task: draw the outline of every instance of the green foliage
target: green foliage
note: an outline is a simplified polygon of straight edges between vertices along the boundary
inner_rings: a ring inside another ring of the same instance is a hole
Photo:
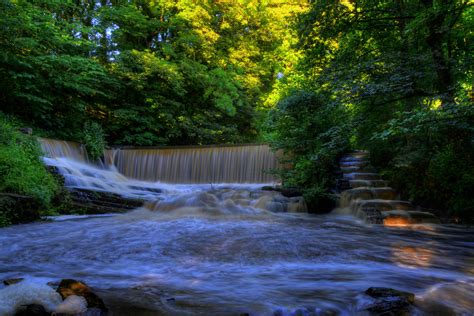
[[[258,1],[193,2],[188,0],[170,1],[111,1],[98,3],[93,1],[7,1],[0,1],[0,89],[4,92],[0,97],[1,110],[19,117],[30,125],[43,130],[47,136],[80,141],[85,122],[92,121],[100,123],[110,144],[157,145],[226,143],[253,141],[257,136],[256,108],[271,89],[277,72],[285,67],[285,62],[291,58],[288,53],[292,35],[286,26],[288,19],[305,6],[300,1],[272,0],[272,6],[264,6]]]
[[[443,210],[448,216],[469,217],[474,211],[471,189],[474,184],[474,145],[471,141],[474,137],[474,107],[470,105],[457,105],[435,109],[421,109],[411,112],[397,113],[396,117],[388,122],[388,127],[373,136],[372,143],[368,146],[374,154],[373,160],[376,164],[384,169],[386,175],[401,191],[405,196],[425,206]]]
[[[4,192],[25,195],[33,198],[41,208],[48,208],[58,188],[57,183],[47,171],[40,159],[41,152],[37,141],[32,137],[22,134],[16,130],[17,127],[12,122],[2,115],[0,118],[0,192]],[[5,224],[16,214],[9,208],[13,205],[11,201],[3,201],[0,216],[2,222]]]
[[[322,96],[314,93],[301,91],[279,102],[277,108],[270,112],[269,131],[271,136],[270,143],[274,150],[283,150],[284,158],[281,162],[291,167],[280,172],[284,186],[303,188],[306,201],[316,207],[321,207],[323,203],[330,195],[329,189],[334,183],[334,172],[337,165],[337,158],[348,148],[350,131],[347,125],[345,109],[327,103]]]
[[[85,145],[89,158],[93,161],[97,161],[102,157],[106,144],[105,140],[105,136],[101,126],[98,123],[89,121],[85,123],[83,133],[84,134],[83,139],[83,144]]]
[[[345,109],[340,121],[332,119],[326,112],[321,115],[312,102],[303,102],[298,111],[299,115],[279,115],[273,133],[272,138],[287,143],[287,151],[296,153],[293,158],[294,168],[283,177],[289,184],[302,186],[318,195],[327,191],[331,184],[311,174],[326,174],[332,167],[319,162],[317,167],[311,156],[299,154],[311,149],[311,144],[331,130],[348,132],[344,139],[350,139],[352,147],[370,150],[372,162],[403,195],[424,206],[442,210],[448,216],[472,217],[472,199],[468,192],[472,190],[473,159],[473,70],[473,37],[474,7],[471,1],[462,0],[448,1],[371,1],[367,0],[345,1],[312,0],[309,9],[298,16],[296,27],[298,34],[298,49],[302,57],[297,61],[296,72],[279,80],[266,101],[270,106],[279,98],[286,98],[302,88],[325,97],[325,107],[329,109]],[[327,118],[328,126],[314,131],[306,124],[315,116]],[[337,145],[338,133],[332,135]],[[324,171],[310,171],[321,167]],[[276,148],[283,147],[277,143]]]

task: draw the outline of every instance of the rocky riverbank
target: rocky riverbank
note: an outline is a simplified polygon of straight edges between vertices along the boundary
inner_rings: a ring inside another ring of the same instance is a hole
[[[91,288],[83,282],[70,279],[62,279],[59,283],[51,282],[44,284],[28,281],[21,278],[4,280],[3,282],[6,287],[0,290],[0,315],[31,316],[69,315],[86,316],[104,316],[108,314],[108,309],[101,298],[93,292]]]
[[[2,304],[0,308],[0,315],[31,316],[71,315],[80,316],[105,316],[109,314],[109,309],[101,298],[84,282],[71,279],[63,279],[58,282],[48,282],[47,284],[33,283],[22,278],[3,280],[5,287],[0,290],[0,300]],[[415,294],[397,290],[391,288],[371,287],[364,292],[363,303],[358,308],[357,312],[363,314],[367,312],[371,315],[410,315],[416,307]],[[139,316],[141,311],[136,311],[130,306],[111,306],[111,309],[120,314],[124,313],[124,309],[132,313],[138,312]],[[175,298],[166,298],[168,304],[173,305]],[[273,315],[282,315],[277,309]],[[252,313],[242,313],[241,315],[252,315]],[[330,309],[325,314],[332,315]]]

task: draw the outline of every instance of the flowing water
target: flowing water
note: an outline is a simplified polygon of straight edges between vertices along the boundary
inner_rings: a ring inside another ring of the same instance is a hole
[[[148,197],[145,206],[129,213],[87,218],[81,217],[65,220],[16,226],[0,229],[0,279],[23,277],[43,283],[68,278],[83,280],[94,288],[116,315],[237,315],[245,313],[253,315],[364,315],[361,309],[372,300],[362,293],[371,286],[390,287],[416,293],[416,306],[412,312],[416,315],[472,315],[474,308],[474,229],[431,224],[405,228],[366,224],[348,216],[282,212],[264,206],[279,197],[278,193],[261,191],[259,184],[187,185],[168,185],[127,179],[112,169],[100,169],[67,159],[55,159],[55,163],[67,171],[70,186],[79,185],[122,192],[133,191]]]
[[[271,315],[279,310],[287,316],[299,310],[322,315],[330,310],[342,315],[352,315],[370,299],[362,294],[369,286],[391,287],[417,294],[418,314],[433,315],[433,311],[443,311],[439,315],[471,315],[474,308],[474,232],[470,230],[434,225],[419,229],[391,229],[379,225],[369,226],[344,217],[281,213],[275,214],[248,207],[241,210],[221,208],[221,212],[190,206],[165,211],[142,209],[123,215],[68,221],[30,224],[0,229],[0,279],[19,277],[40,278],[42,282],[64,278],[73,278],[83,280],[93,286],[118,315],[184,315],[188,314],[217,315],[237,315],[244,312],[253,315]]]
[[[240,146],[198,147],[178,147],[150,149],[113,149],[106,152],[107,162],[114,165],[121,173],[130,178],[149,181],[159,181],[169,183],[258,183],[275,182],[275,177],[265,171],[274,169],[278,167],[278,161],[276,156],[270,149],[268,145],[239,145]]]

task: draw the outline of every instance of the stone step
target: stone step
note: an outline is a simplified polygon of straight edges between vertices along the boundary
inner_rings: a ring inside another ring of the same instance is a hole
[[[347,157],[343,157],[338,161],[341,163],[370,163],[370,161],[365,157],[351,157],[345,156]]]
[[[345,179],[352,180],[381,180],[381,178],[379,174],[378,173],[358,172],[353,172],[351,173],[347,173],[343,174],[343,178]]]
[[[340,202],[340,207],[345,207],[350,206],[351,203],[356,200],[394,200],[396,197],[396,191],[389,187],[381,187],[377,188],[373,187],[372,188],[366,187],[360,187],[358,188],[350,189],[345,191],[341,193]]]
[[[343,156],[340,160],[340,170],[337,174],[342,174],[342,179],[338,179],[337,184],[337,189],[341,192],[339,200],[340,210],[345,213],[348,212],[368,223],[379,224],[383,224],[387,226],[403,226],[422,223],[439,223],[439,219],[434,214],[427,212],[415,210],[412,204],[408,201],[397,200],[397,193],[390,187],[388,187],[388,182],[381,179],[380,175],[374,171],[368,160],[369,153],[366,151],[356,151]]]
[[[381,212],[375,208],[372,208],[368,207],[370,208],[359,209],[355,211],[352,212],[353,215],[367,223],[372,224],[383,224],[383,216]]]
[[[352,158],[367,158],[369,156],[369,152],[367,151],[355,151],[350,153],[349,153],[341,157],[341,159]]]
[[[388,181],[382,180],[349,180],[349,184],[351,188],[366,187],[387,187],[388,185]]]
[[[351,203],[351,208],[355,210],[359,209],[370,208],[374,208],[381,212],[385,211],[398,210],[413,210],[414,207],[409,201],[395,200],[371,199],[373,200],[356,200]]]
[[[375,171],[376,170],[372,167],[368,166],[350,166],[346,167],[341,167],[340,170],[343,173],[355,173],[353,172],[362,173],[374,173]]]
[[[370,162],[366,160],[358,160],[356,161],[342,161],[339,163],[341,167],[357,166],[361,167],[370,165]]]

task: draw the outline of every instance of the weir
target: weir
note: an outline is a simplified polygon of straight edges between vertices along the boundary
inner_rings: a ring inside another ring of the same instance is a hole
[[[192,184],[207,183],[275,183],[277,178],[268,172],[279,167],[277,155],[271,151],[268,145],[258,144],[246,144],[244,145],[209,146],[197,146],[150,148],[114,148],[105,150],[104,159],[106,166],[114,168],[122,174],[129,178],[142,181],[171,183],[175,184],[184,183]],[[83,146],[77,143],[50,139],[40,138],[41,146],[47,157],[52,158],[64,157],[84,162],[89,160]]]
[[[55,158],[64,157],[76,160],[81,162],[85,162],[89,161],[88,157],[87,152],[82,144],[76,142],[59,140],[44,138],[38,138],[42,150],[48,158]]]
[[[262,186],[275,185],[276,179],[264,170],[278,168],[277,156],[272,153],[267,145],[250,145],[189,147],[108,149],[104,153],[104,162],[92,163],[80,144],[48,139],[39,139],[46,156],[43,162],[53,167],[63,176],[65,186],[73,192],[73,201],[79,203],[87,202],[86,207],[94,212],[110,210],[125,203],[127,207],[119,207],[121,211],[127,211],[139,201],[146,202],[142,207],[151,211],[204,216],[220,214],[233,215],[265,214],[265,212],[308,212],[302,196],[288,197],[277,191],[262,190]]]
[[[267,145],[256,145],[185,147],[176,147],[145,149],[115,149],[107,150],[105,154],[107,163],[115,166],[119,172],[130,178],[146,181],[159,181],[169,183],[268,183],[275,182],[276,178],[267,172],[278,167],[278,161],[276,156]]]

